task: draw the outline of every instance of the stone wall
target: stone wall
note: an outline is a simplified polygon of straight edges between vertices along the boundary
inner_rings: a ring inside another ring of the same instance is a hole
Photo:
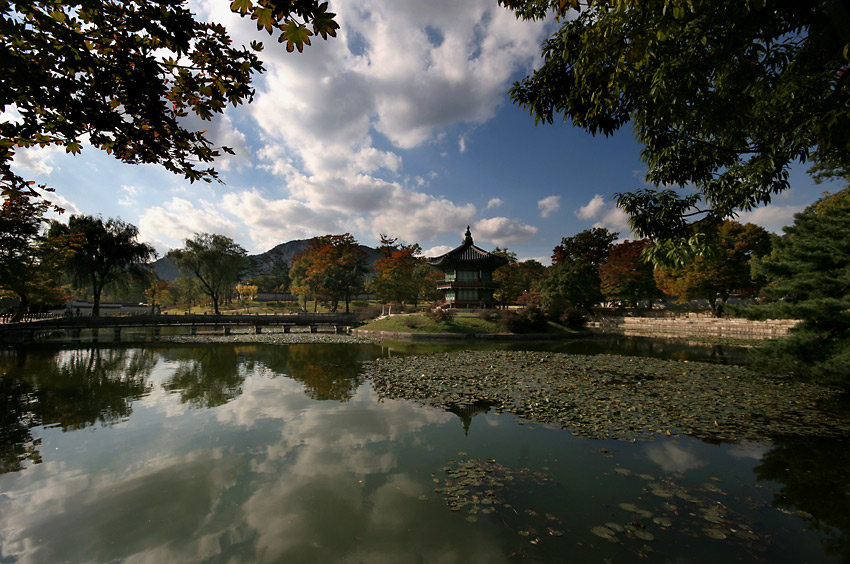
[[[797,324],[797,320],[778,320],[756,321],[734,318],[715,318],[697,314],[688,314],[683,316],[658,318],[636,317],[598,317],[588,323],[588,328],[594,331],[620,333],[626,335],[659,337],[664,338],[693,337],[741,339],[765,339],[785,336],[791,328]]]

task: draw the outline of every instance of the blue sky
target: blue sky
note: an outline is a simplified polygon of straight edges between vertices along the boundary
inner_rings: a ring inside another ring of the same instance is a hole
[[[70,212],[118,217],[139,227],[141,237],[163,254],[197,232],[222,233],[253,253],[264,252],[280,242],[327,234],[351,233],[363,244],[377,246],[380,233],[421,245],[428,255],[438,254],[460,244],[465,227],[470,224],[476,244],[484,248],[507,247],[521,259],[534,258],[548,264],[553,247],[564,237],[597,225],[618,231],[623,239],[631,237],[625,216],[613,206],[612,193],[642,188],[645,169],[630,129],[609,138],[593,137],[565,123],[536,127],[530,115],[509,103],[507,89],[536,65],[547,24],[521,22],[494,1],[338,0],[330,4],[341,26],[337,39],[317,40],[302,53],[286,53],[283,46],[228,11],[229,1],[197,0],[191,4],[197,16],[225,23],[237,43],[264,40],[266,73],[255,79],[257,94],[253,104],[231,109],[211,123],[198,123],[218,143],[233,147],[237,153],[215,163],[225,184],[192,184],[157,167],[124,165],[90,146],[74,157],[57,150],[28,149],[15,156],[19,173],[57,188],[56,199]],[[778,196],[772,205],[740,216],[776,232],[824,191],[835,187],[815,185],[800,166],[792,172],[792,189]]]

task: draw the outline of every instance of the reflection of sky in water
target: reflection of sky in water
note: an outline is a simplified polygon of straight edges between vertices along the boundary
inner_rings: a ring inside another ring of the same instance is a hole
[[[769,508],[771,491],[756,484],[752,470],[772,447],[764,444],[713,445],[684,437],[660,437],[651,442],[595,441],[575,438],[566,430],[532,424],[518,425],[511,414],[480,413],[472,418],[468,436],[456,414],[399,401],[379,401],[366,382],[348,390],[343,401],[317,401],[308,396],[309,390],[328,390],[327,381],[302,382],[268,366],[284,363],[271,352],[267,363],[231,356],[233,370],[221,370],[231,392],[226,403],[208,409],[186,397],[186,390],[165,387],[192,359],[190,352],[167,350],[152,357],[146,393],[133,402],[130,415],[109,426],[98,425],[63,433],[60,427],[32,429],[45,462],[0,477],[0,562],[40,563],[121,561],[130,563],[243,562],[497,563],[510,561],[511,552],[529,549],[529,540],[516,534],[530,523],[544,532],[549,512],[565,522],[563,538],[543,538],[553,548],[539,561],[602,561],[633,561],[636,555],[590,535],[591,525],[635,519],[618,506],[625,501],[649,508],[665,500],[647,495],[645,473],[660,481],[675,473],[687,476],[674,478],[692,492],[714,476],[721,476],[729,504],[745,499],[759,503],[759,519],[796,527],[787,561],[818,561],[817,539],[798,542],[801,521]],[[446,478],[442,468],[468,450],[470,459],[495,459],[517,475],[546,474],[546,486],[518,485],[512,499],[516,511],[474,524],[448,510],[441,496],[434,493],[435,479]],[[655,549],[665,562],[681,562],[678,540],[656,532]],[[689,538],[687,550],[723,560],[717,542],[704,546]],[[193,381],[199,395],[216,383]],[[616,474],[614,468],[630,469],[631,475]],[[536,510],[538,521],[529,521],[530,509]]]
[[[392,401],[379,403],[368,386],[361,386],[348,403],[312,401],[304,395],[302,384],[285,377],[270,378],[268,373],[245,379],[240,396],[215,409],[197,410],[180,403],[178,394],[165,392],[157,385],[135,405],[131,419],[106,430],[94,427],[74,433],[42,429],[44,463],[1,478],[5,493],[0,500],[4,557],[17,558],[19,562],[106,561],[125,558],[127,562],[199,562],[208,560],[315,562],[346,558],[374,562],[403,562],[415,553],[429,561],[462,562],[495,562],[503,558],[485,537],[460,533],[437,516],[422,520],[422,512],[445,512],[439,505],[422,503],[423,482],[398,470],[399,443],[411,442],[409,435],[430,424],[460,425],[453,414]],[[150,379],[161,382],[175,369],[172,362],[159,364]]]
[[[681,446],[670,443],[665,443],[661,444],[652,444],[645,449],[649,459],[667,472],[683,472],[704,466],[706,462],[700,459],[698,455]]]

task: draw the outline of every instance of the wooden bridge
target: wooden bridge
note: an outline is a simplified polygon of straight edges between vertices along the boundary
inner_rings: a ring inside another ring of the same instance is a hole
[[[122,328],[150,328],[156,337],[163,327],[186,327],[191,335],[196,335],[198,328],[223,329],[225,335],[229,335],[234,327],[253,327],[255,333],[260,334],[264,327],[279,327],[287,334],[293,327],[307,327],[311,333],[316,333],[321,328],[331,329],[334,333],[348,332],[351,327],[359,324],[354,314],[336,313],[298,313],[296,314],[262,315],[199,315],[195,314],[173,315],[143,315],[104,317],[92,317],[88,316],[56,318],[18,323],[0,324],[0,342],[34,342],[39,335],[62,332],[76,340],[80,339],[82,331],[88,330],[96,338],[102,331],[106,332],[111,331],[114,341],[120,340]]]

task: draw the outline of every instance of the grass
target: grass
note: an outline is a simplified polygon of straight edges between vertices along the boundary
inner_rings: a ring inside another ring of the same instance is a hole
[[[460,315],[453,316],[448,322],[438,323],[426,316],[420,315],[407,315],[403,316],[395,316],[374,321],[358,328],[365,330],[410,333],[497,333],[504,332],[496,320],[485,320],[473,315],[468,316]],[[551,322],[547,332],[565,332],[564,328]]]

